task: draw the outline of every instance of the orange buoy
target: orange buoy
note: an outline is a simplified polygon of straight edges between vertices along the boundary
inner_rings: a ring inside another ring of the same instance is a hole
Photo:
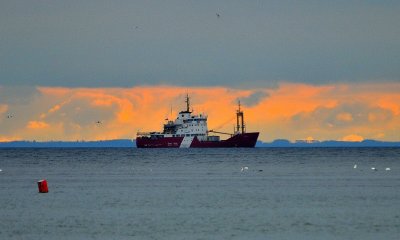
[[[39,193],[48,193],[48,187],[47,182],[44,178],[43,180],[38,181],[38,185]]]

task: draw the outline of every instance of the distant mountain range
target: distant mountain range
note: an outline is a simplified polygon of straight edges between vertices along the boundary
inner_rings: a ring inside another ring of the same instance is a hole
[[[65,148],[80,148],[78,147],[89,148],[93,147],[102,148],[126,147],[130,148],[136,146],[135,140],[125,139],[118,139],[116,140],[88,141],[49,141],[45,142],[31,141],[20,141],[4,142],[0,142],[0,148],[13,148],[17,147],[34,148],[58,148],[56,147]],[[255,147],[400,147],[400,142],[387,142],[372,140],[365,140],[361,142],[329,141],[315,141],[311,142],[299,141],[293,143],[288,140],[284,139],[278,139],[271,142],[266,142],[258,141]]]

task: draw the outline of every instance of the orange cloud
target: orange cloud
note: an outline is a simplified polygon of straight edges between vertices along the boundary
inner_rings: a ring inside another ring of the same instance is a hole
[[[56,105],[47,112],[52,113],[53,113],[57,111],[61,108],[61,105]]]
[[[49,127],[49,124],[45,123],[46,122],[36,121],[29,121],[26,127],[30,129],[41,129]]]
[[[8,142],[22,140],[21,138],[17,137],[6,137],[0,136],[0,142]]]
[[[43,94],[48,96],[57,97],[64,97],[68,96],[68,95],[71,91],[72,90],[68,88],[56,87],[39,87],[38,90]]]
[[[112,106],[113,102],[112,99],[106,99],[102,98],[104,99],[94,99],[92,102],[93,106],[103,106],[108,107]]]
[[[351,113],[343,112],[344,113],[339,113],[336,117],[336,119],[340,121],[349,122],[353,121],[353,117]]]
[[[8,105],[4,104],[0,104],[0,114],[2,114],[8,111]]]
[[[12,105],[7,107],[16,111],[18,116],[12,123],[8,121],[7,126],[0,128],[0,135],[9,138],[16,136],[29,140],[99,140],[121,138],[135,138],[137,131],[160,131],[165,118],[175,118],[177,113],[185,108],[184,97],[187,91],[191,97],[192,107],[196,113],[206,113],[209,118],[209,129],[232,132],[235,121],[235,114],[238,99],[242,99],[242,107],[245,113],[247,131],[260,131],[260,139],[266,141],[281,138],[292,140],[304,139],[310,136],[317,140],[342,139],[357,139],[354,133],[363,138],[379,138],[383,140],[400,141],[398,134],[400,130],[400,84],[393,83],[383,84],[348,84],[319,86],[289,83],[281,83],[277,88],[239,89],[232,89],[221,87],[204,87],[144,86],[129,88],[63,88],[41,87],[37,89],[41,94],[36,97],[34,101],[25,106]],[[4,103],[0,103],[0,112],[7,111]],[[36,130],[46,128],[46,134]],[[38,118],[42,121],[30,121]]]
[[[349,135],[348,135],[344,137],[341,139],[342,141],[355,142],[360,142],[364,140],[365,139],[361,136],[355,134],[351,134]]]

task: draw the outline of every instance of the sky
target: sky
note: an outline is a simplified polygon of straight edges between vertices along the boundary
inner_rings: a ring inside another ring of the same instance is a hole
[[[152,131],[161,130],[165,117],[184,109],[184,94],[191,94],[194,111],[209,114],[209,129],[232,131],[237,100],[243,101],[247,131],[260,131],[260,140],[289,139],[347,140],[356,141],[371,139],[386,141],[400,141],[400,16],[400,2],[387,0],[341,1],[174,1],[104,1],[98,0],[72,1],[8,1],[0,0],[0,141],[21,140],[98,140],[122,138],[135,138],[137,131]]]

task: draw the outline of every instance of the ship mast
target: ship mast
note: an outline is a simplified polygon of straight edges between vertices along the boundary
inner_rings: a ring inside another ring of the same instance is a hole
[[[240,107],[241,107],[240,100],[238,102],[238,109],[236,114],[237,122],[236,130],[237,132],[241,132],[242,134],[245,133],[244,116],[243,112]]]
[[[186,112],[190,112],[190,99],[188,94],[187,92],[185,103],[186,103],[186,108],[187,106],[186,111]]]

